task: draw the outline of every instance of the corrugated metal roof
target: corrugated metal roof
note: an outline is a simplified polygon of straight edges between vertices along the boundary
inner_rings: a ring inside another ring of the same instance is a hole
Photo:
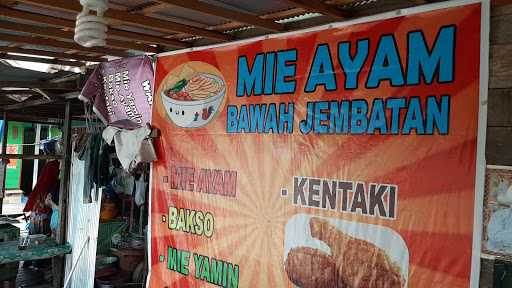
[[[246,11],[256,15],[260,15],[288,9],[295,7],[297,7],[286,1],[274,0],[260,0],[256,1],[252,0],[205,0],[201,1],[204,2],[235,10]]]
[[[170,37],[178,41],[185,41],[184,47],[188,44],[194,46],[206,43],[215,43],[221,41],[223,37],[215,36],[224,33],[235,35],[258,35],[271,33],[268,28],[248,21],[244,23],[231,19],[221,12],[226,11],[245,13],[249,17],[262,18],[269,23],[273,22],[282,23],[298,22],[318,17],[325,23],[327,19],[336,20],[315,12],[316,2],[303,1],[294,5],[294,0],[193,0],[219,8],[213,8],[207,12],[196,11],[193,3],[187,8],[175,5],[165,4],[156,0],[110,0],[110,9],[117,10],[117,14],[122,18],[113,17],[110,21],[110,38],[117,40],[120,45],[115,45],[113,49],[106,49],[102,56],[120,54],[115,49],[122,48],[130,54],[140,53],[141,45],[129,45],[143,42],[147,48],[151,44],[158,44],[163,51],[181,48],[170,41],[158,41],[157,38]],[[32,15],[17,16],[12,19],[8,17],[8,22],[27,24],[38,27],[42,27],[65,28],[68,32],[73,25],[77,12],[69,12],[81,9],[77,1],[56,1],[54,6],[50,0],[28,1],[18,0],[9,9],[55,18],[55,22],[48,18],[42,19],[34,19]],[[328,9],[347,9],[357,11],[391,4],[396,5],[413,5],[411,1],[395,0],[329,0],[324,2],[330,5]],[[55,52],[69,51],[69,49],[51,48],[49,44],[41,45],[27,45],[23,44],[19,46]],[[158,28],[153,29],[147,23],[137,18],[137,13],[152,18],[160,20]],[[0,33],[12,35],[29,35],[25,33],[1,30]],[[57,41],[72,43],[73,39],[50,37]],[[0,43],[0,47],[11,44],[5,41]],[[93,55],[85,51],[79,51],[78,54]],[[254,33],[237,33],[242,31],[254,31]],[[34,25],[34,20],[45,22]],[[191,28],[202,28],[201,33]],[[318,24],[318,20],[306,22]],[[301,25],[290,25],[295,29]],[[172,23],[176,23],[187,26],[177,26]],[[169,23],[167,32],[165,23]],[[207,30],[216,30],[213,34]],[[36,37],[49,38],[42,35]]]

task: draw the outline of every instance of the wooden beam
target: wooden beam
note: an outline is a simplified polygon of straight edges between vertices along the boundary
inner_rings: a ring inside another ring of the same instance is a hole
[[[76,84],[72,83],[53,83],[46,81],[0,81],[0,88],[34,88],[45,89],[68,90],[77,90],[80,88]]]
[[[279,11],[258,16],[265,19],[279,20],[293,17],[302,15],[308,12],[304,9],[299,7],[300,8],[292,8]]]
[[[333,6],[326,4],[320,0],[285,0],[299,7],[309,11],[314,12],[320,13],[331,17],[337,19],[344,19],[349,17],[348,13],[344,12]]]
[[[0,159],[18,159],[31,160],[35,159],[42,160],[51,160],[60,159],[63,157],[60,155],[37,155],[17,154],[0,154]]]
[[[71,59],[80,61],[95,62],[100,62],[108,60],[100,57],[95,57],[82,55],[78,54],[71,54],[59,52],[47,51],[43,50],[31,49],[12,47],[0,47],[0,52],[9,53],[13,53],[29,55],[35,55],[40,56],[53,57],[59,59]]]
[[[0,15],[6,18],[10,19],[25,20],[37,23],[42,23],[57,26],[70,28],[74,29],[75,25],[75,22],[71,20],[68,20],[50,16],[29,12],[18,10],[11,8],[0,6]]]
[[[308,12],[301,8],[292,8],[281,11],[271,13],[258,16],[264,19],[279,20],[293,17],[302,15]],[[242,28],[247,25],[242,23],[236,22],[229,22],[218,25],[207,27],[208,29],[216,31],[224,31],[237,29]],[[189,37],[187,34],[181,33],[172,35],[168,38],[177,39],[181,39]]]
[[[6,176],[7,168],[8,161],[6,161],[2,159],[0,159],[1,163],[0,164],[1,165],[0,172],[0,199],[2,202],[0,202],[0,213],[2,213],[3,200],[5,193]],[[7,118],[7,114],[5,111],[2,118],[3,120],[2,138],[1,153],[6,155],[7,151],[8,131],[9,123],[9,119]]]
[[[490,51],[489,74],[489,88],[512,88],[512,83],[510,80],[512,77],[512,44],[507,44],[505,45],[492,45],[489,50]]]
[[[71,103],[68,101],[65,106],[65,114],[62,138],[63,147],[62,151],[63,157],[61,168],[60,188],[58,208],[59,212],[58,226],[56,238],[57,243],[61,245],[66,243],[66,235],[68,220],[67,222],[68,212],[68,202],[70,187],[71,163],[72,148],[71,143]],[[52,267],[54,273],[53,286],[56,287],[63,287],[63,282],[65,273],[63,273],[64,269],[64,258],[61,256],[54,258]]]
[[[55,118],[49,117],[44,117],[32,115],[23,114],[9,113],[9,120],[23,122],[37,123],[53,125],[58,125],[62,123],[62,119]]]
[[[22,36],[12,35],[0,33],[0,38],[3,41],[20,43],[32,45],[37,45],[67,49],[79,51],[89,53],[93,53],[110,55],[120,57],[127,57],[131,55],[123,51],[115,49],[103,48],[94,47],[96,48],[89,48],[83,47],[75,43],[54,40],[27,36]]]
[[[283,31],[285,30],[284,26],[271,20],[267,20],[251,14],[227,9],[221,7],[196,0],[156,0],[159,2],[169,4],[196,11],[206,14],[232,20],[243,23],[249,24],[253,26],[260,27],[272,31]]]
[[[132,8],[127,11],[129,12],[133,12],[140,13],[146,15],[152,14],[161,11],[164,7],[168,6],[167,4],[158,2],[151,2],[147,3],[143,3]]]
[[[36,95],[40,94],[32,90],[0,90],[0,97],[4,97],[10,95],[30,96],[35,95]]]
[[[2,105],[4,106],[0,107],[0,111],[9,111],[23,109],[36,106],[42,105],[49,104],[61,101],[61,99],[55,98],[50,99],[42,98],[41,99],[24,101],[19,103],[7,105]]]
[[[15,0],[0,0],[0,5],[11,6],[15,5],[17,1]]]
[[[170,47],[187,48],[192,46],[188,43],[181,41],[145,34],[134,32],[124,31],[126,30],[114,29],[110,27],[107,32],[107,38],[112,36],[129,39],[146,43],[155,44],[161,45],[166,47]]]
[[[155,30],[166,32],[181,32],[212,39],[224,41],[234,40],[234,38],[230,35],[217,32],[201,28],[186,25],[171,21],[167,21],[142,15],[114,9],[108,9],[105,13],[105,18],[111,19],[117,21],[130,25]],[[58,10],[70,12],[81,12],[82,8],[78,1],[58,0],[21,0],[18,2],[45,8],[52,10]]]
[[[35,57],[23,56],[15,55],[4,53],[0,53],[0,59],[12,60],[16,61],[29,62],[43,63],[48,64],[52,64],[65,66],[78,67],[85,65],[83,62],[73,61],[68,61],[53,59]]]
[[[178,32],[187,33],[197,36],[199,36],[216,40],[225,41],[234,40],[234,38],[230,35],[209,30],[186,25],[170,21],[161,20],[159,19],[142,15],[109,9],[106,13],[106,17],[122,22],[126,24],[144,28],[156,30],[168,33]]]
[[[0,22],[0,29],[28,33],[54,39],[61,39],[70,40],[74,41],[74,32],[69,32],[54,28],[48,27],[39,27],[18,23]],[[159,51],[156,47],[124,41],[114,40],[108,39],[106,47],[114,47],[124,49],[131,49],[140,51],[145,52],[158,53]]]
[[[28,12],[0,6],[0,15],[10,19],[31,21],[37,23],[42,23],[54,26],[66,28],[73,31],[75,27],[75,21],[53,17],[35,13]],[[169,47],[176,47],[183,48],[190,47],[190,44],[184,42],[151,35],[115,29],[109,27],[107,34],[107,38],[115,37],[122,38],[153,44],[157,44]]]

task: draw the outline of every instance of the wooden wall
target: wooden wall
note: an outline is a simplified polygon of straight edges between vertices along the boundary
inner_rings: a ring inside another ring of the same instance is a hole
[[[490,48],[489,79],[488,110],[486,153],[487,164],[498,165],[512,165],[512,3],[504,5],[493,5],[491,9]]]
[[[488,113],[486,151],[486,158],[487,164],[498,165],[512,165],[512,5],[511,1],[494,1],[492,2],[503,5],[492,5],[491,10],[490,41],[489,86],[488,99]],[[480,288],[488,288],[499,287],[500,283],[494,283],[494,261],[489,259],[482,259],[481,265]],[[507,2],[511,4],[502,4]]]

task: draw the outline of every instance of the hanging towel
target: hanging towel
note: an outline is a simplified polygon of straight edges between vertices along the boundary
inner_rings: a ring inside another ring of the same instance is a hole
[[[145,203],[145,195],[147,184],[144,180],[144,178],[142,175],[135,183],[135,197],[134,199],[137,206],[140,206]]]
[[[139,163],[148,163],[156,160],[156,154],[151,140],[149,136],[151,132],[151,128],[147,126],[132,130],[126,130],[111,126],[108,126],[103,132],[103,137],[105,141],[111,145],[115,144],[116,153],[123,168],[127,171],[131,173],[136,169]]]

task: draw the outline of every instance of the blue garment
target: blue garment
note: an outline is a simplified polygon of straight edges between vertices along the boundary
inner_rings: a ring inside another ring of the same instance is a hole
[[[59,219],[59,213],[57,208],[52,208],[52,212],[50,222],[50,226],[51,230],[56,231],[58,229]]]

